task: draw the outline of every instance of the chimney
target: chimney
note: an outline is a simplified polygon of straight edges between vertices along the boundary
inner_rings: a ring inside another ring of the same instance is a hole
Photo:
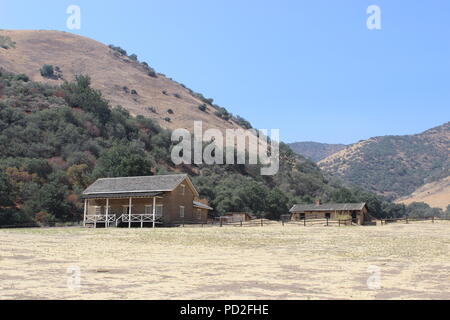
[[[316,206],[322,205],[321,204],[321,200],[320,199],[316,199]]]

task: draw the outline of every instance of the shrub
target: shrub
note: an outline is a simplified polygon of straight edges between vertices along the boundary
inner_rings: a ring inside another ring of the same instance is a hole
[[[29,77],[27,75],[23,74],[20,74],[16,76],[16,79],[19,81],[27,82],[29,81]]]
[[[13,41],[12,41],[10,37],[6,36],[0,36],[0,47],[4,49],[15,48],[16,43]]]
[[[136,54],[131,54],[129,57],[130,59],[134,61],[138,61],[138,58]]]
[[[147,107],[147,110],[153,113],[157,113],[156,108],[152,107]]]
[[[171,118],[167,117],[163,119],[167,122],[171,122]]]
[[[167,95],[168,95],[167,91],[165,89],[164,91],[163,89],[162,94]]]
[[[40,69],[41,76],[48,78],[54,77],[54,67],[52,65],[46,64]]]
[[[134,89],[132,89],[131,92],[132,95],[137,95],[138,94],[136,90]]]
[[[207,108],[206,104],[202,104],[198,106],[198,109],[203,112],[206,112]]]
[[[127,51],[118,46],[110,45],[109,44],[109,48],[110,48],[114,51],[120,54],[121,55],[127,56]]]
[[[177,93],[173,94],[174,96],[175,97],[179,99],[181,99],[181,96]]]
[[[167,112],[170,114],[174,114],[174,111],[172,109],[168,109]]]

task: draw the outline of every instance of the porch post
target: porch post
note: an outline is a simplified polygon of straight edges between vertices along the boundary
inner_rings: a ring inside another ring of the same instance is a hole
[[[155,228],[155,224],[156,212],[156,197],[153,197],[153,205],[152,209],[153,213],[153,226],[151,227]]]
[[[129,228],[131,228],[131,222],[132,206],[132,199],[130,196],[129,201]]]
[[[87,201],[89,200],[85,199],[84,204],[84,214],[83,223],[83,227],[87,226],[86,225],[87,208]]]
[[[108,228],[109,226],[109,198],[107,198],[106,201],[106,215],[105,228]]]

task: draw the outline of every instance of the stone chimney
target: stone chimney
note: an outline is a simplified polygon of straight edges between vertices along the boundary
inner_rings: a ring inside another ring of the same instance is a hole
[[[315,202],[316,206],[322,205],[321,204],[321,200],[320,199],[316,199],[316,204]]]

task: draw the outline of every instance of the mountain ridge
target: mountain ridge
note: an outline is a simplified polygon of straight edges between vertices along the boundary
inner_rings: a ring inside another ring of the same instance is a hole
[[[340,151],[329,156],[318,163],[320,168],[330,175],[339,177],[348,182],[363,187],[367,190],[390,197],[394,199],[410,195],[423,185],[444,179],[449,175],[450,163],[449,158],[450,142],[450,121],[444,124],[413,135],[391,135],[375,137],[355,143]]]

